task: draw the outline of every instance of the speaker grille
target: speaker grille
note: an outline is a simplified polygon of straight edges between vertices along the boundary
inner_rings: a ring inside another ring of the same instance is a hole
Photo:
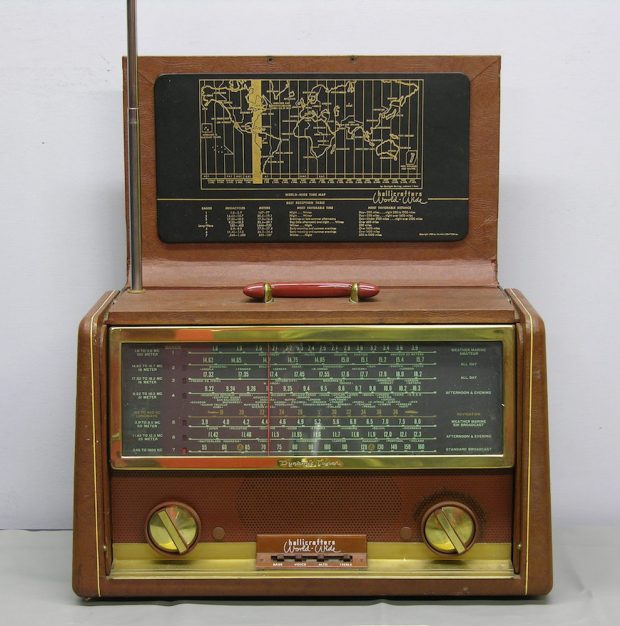
[[[244,479],[237,493],[236,502],[239,519],[246,528],[254,533],[360,533],[374,535],[382,535],[392,528],[401,515],[402,496],[394,480],[390,477],[366,475],[317,475],[298,474],[285,476],[257,476]],[[265,489],[265,480],[269,481],[270,489]]]

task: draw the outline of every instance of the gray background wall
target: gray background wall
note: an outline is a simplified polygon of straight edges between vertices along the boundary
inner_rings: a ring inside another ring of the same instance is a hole
[[[503,55],[499,257],[501,284],[521,288],[545,317],[547,324],[554,519],[561,524],[620,523],[620,498],[609,498],[614,486],[620,429],[618,420],[620,269],[619,157],[620,47],[620,3],[615,1],[297,0],[140,0],[140,49],[143,54],[497,54]],[[104,290],[119,287],[124,283],[123,159],[120,56],[125,52],[125,3],[120,0],[0,0],[0,266],[2,270],[0,427],[0,528],[66,528],[71,526],[76,327],[79,320]]]

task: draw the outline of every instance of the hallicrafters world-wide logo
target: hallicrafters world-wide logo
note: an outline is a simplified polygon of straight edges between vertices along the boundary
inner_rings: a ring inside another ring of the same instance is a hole
[[[306,552],[315,553],[336,552],[336,540],[328,540],[319,538],[313,539],[295,538],[297,539],[289,539],[285,542],[283,551],[286,553],[302,553]]]

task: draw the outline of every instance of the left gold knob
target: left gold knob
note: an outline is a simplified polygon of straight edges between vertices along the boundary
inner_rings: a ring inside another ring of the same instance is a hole
[[[149,544],[156,550],[167,555],[184,555],[194,548],[200,535],[200,522],[199,517],[195,510],[187,505],[175,502],[167,502],[159,505],[150,512],[147,518],[146,536]]]

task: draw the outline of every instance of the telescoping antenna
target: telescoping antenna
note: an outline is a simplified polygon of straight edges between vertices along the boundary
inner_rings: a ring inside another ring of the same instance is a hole
[[[139,142],[140,136],[138,84],[136,18],[136,0],[127,0],[127,38],[128,42],[127,65],[127,87],[128,161],[129,213],[129,249],[130,271],[130,291],[135,293],[143,291],[142,274],[141,229],[140,158]]]

